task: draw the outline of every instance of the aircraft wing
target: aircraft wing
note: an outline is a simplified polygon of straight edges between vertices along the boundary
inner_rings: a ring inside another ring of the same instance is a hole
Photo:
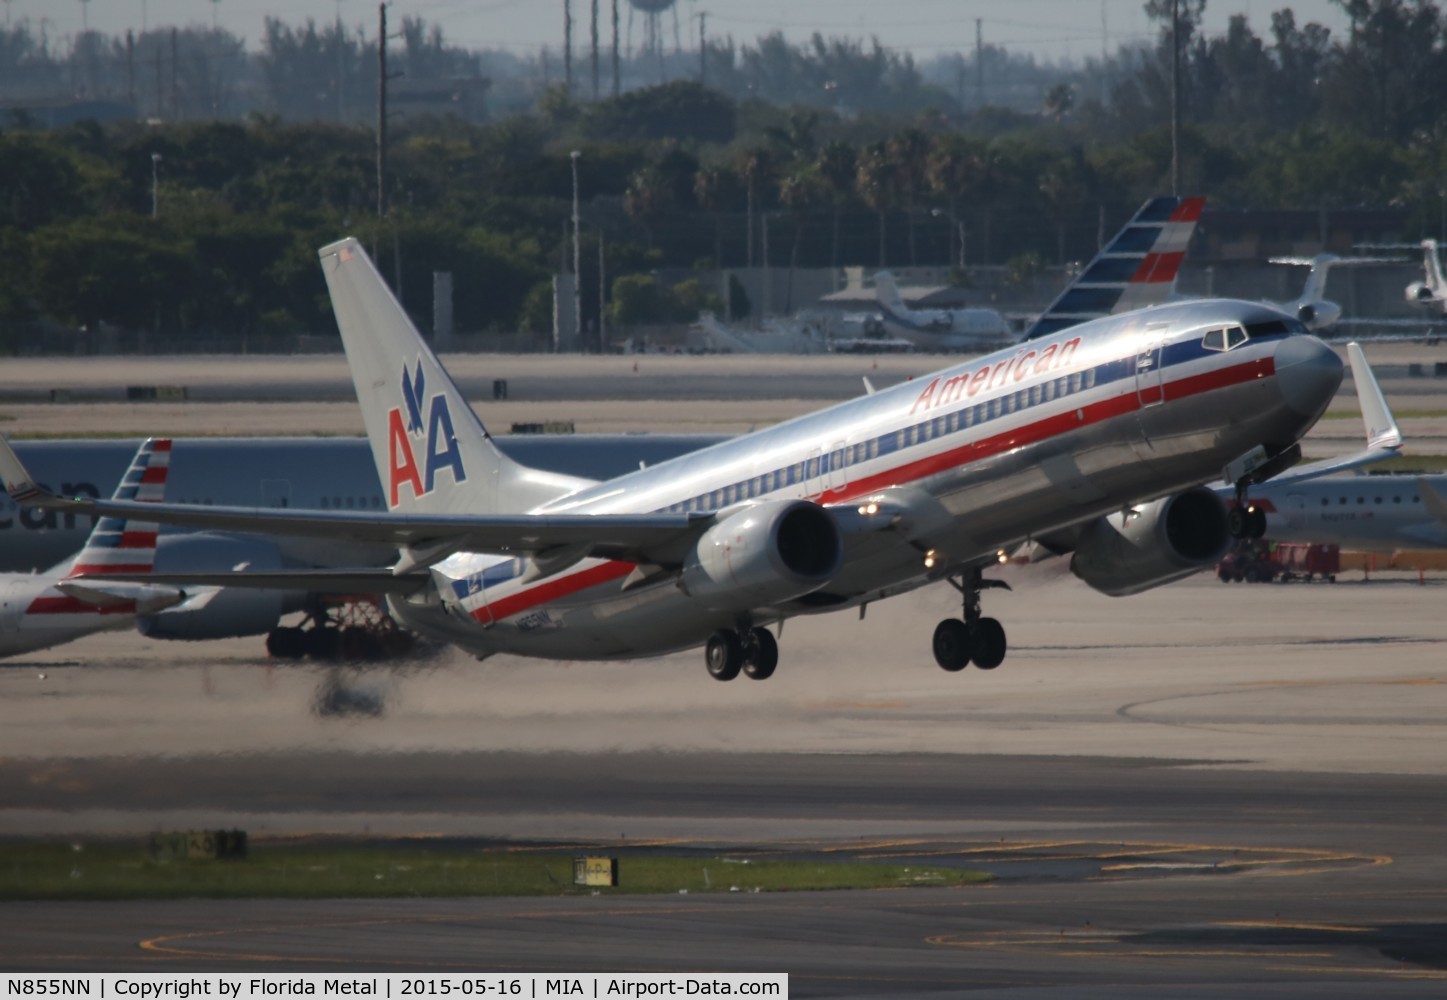
[[[259,534],[283,535],[398,546],[405,555],[394,571],[400,574],[413,567],[439,561],[455,551],[524,555],[551,554],[566,550],[571,559],[594,557],[656,561],[713,522],[712,513],[582,514],[486,514],[389,514],[358,511],[319,511],[175,504],[59,497],[36,485],[8,443],[0,439],[0,471],[8,493],[18,504],[91,516],[143,517],[147,521],[200,529]]]

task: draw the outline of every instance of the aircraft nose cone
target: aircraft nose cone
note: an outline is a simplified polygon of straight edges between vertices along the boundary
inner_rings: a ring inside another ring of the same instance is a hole
[[[1343,365],[1337,354],[1315,337],[1298,335],[1289,337],[1282,341],[1275,351],[1275,372],[1278,385],[1284,401],[1295,412],[1308,416],[1315,416],[1323,412],[1343,379]]]

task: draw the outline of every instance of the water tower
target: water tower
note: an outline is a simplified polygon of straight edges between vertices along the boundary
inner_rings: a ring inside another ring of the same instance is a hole
[[[678,32],[677,13],[675,8],[676,0],[629,0],[630,7],[642,13],[645,19],[644,53],[661,67],[663,50],[662,18],[665,12],[673,9],[675,36]],[[630,11],[630,29],[632,19]]]

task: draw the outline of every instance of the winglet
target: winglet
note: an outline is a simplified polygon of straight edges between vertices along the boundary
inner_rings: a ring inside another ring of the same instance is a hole
[[[37,497],[47,495],[47,491],[41,488],[33,479],[7,440],[0,436],[0,477],[3,477],[6,491],[12,500],[21,505]]]
[[[1355,342],[1349,342],[1347,348],[1357,394],[1366,430],[1368,448],[1399,449],[1403,443],[1402,434],[1386,402],[1381,389],[1359,345]]]
[[[1396,422],[1387,405],[1377,381],[1358,344],[1351,342],[1347,347],[1365,427],[1366,447],[1357,452],[1293,467],[1288,472],[1270,477],[1270,481],[1278,487],[1347,471],[1395,457],[1400,451],[1404,440]]]

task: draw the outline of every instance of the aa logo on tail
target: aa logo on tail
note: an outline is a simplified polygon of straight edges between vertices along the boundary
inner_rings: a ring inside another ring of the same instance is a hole
[[[401,393],[404,406],[390,408],[388,416],[388,441],[389,461],[388,484],[389,507],[398,506],[401,486],[409,486],[415,498],[420,498],[434,491],[438,471],[450,468],[454,484],[467,480],[445,392],[436,393],[429,400],[425,395],[425,372],[419,355],[413,373],[404,364],[401,376]],[[423,461],[418,464],[419,445]]]

